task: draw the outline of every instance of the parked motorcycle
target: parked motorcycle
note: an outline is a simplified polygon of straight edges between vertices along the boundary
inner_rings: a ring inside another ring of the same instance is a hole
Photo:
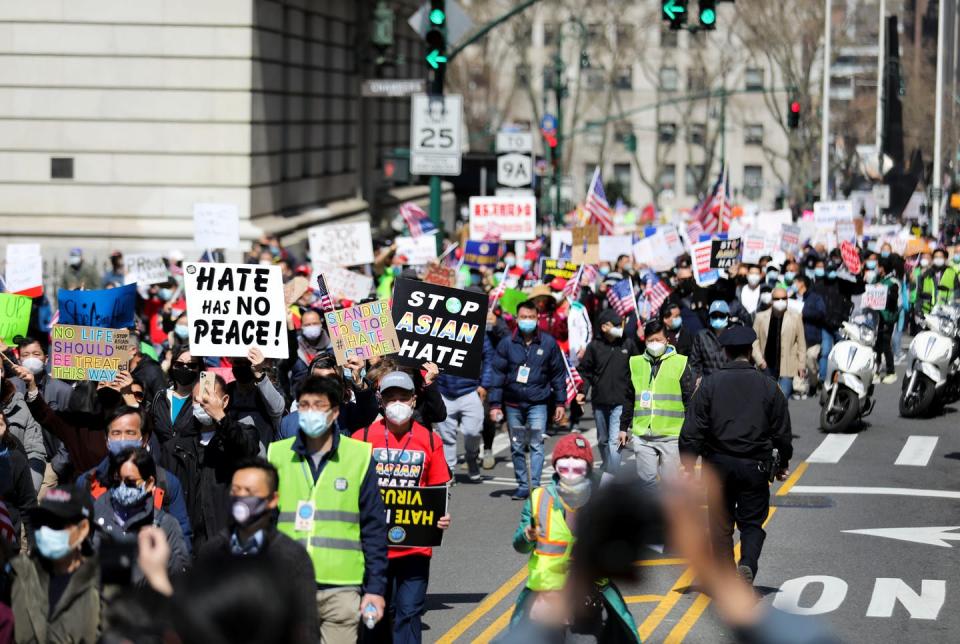
[[[915,336],[910,344],[906,365],[906,373],[899,403],[899,414],[906,418],[922,416],[938,406],[960,399],[960,321],[960,306],[948,305],[938,305],[920,322],[924,329]]]
[[[877,335],[875,317],[860,315],[842,323],[839,333],[843,339],[834,345],[828,357],[828,368],[820,399],[821,408],[820,425],[823,430],[829,432],[843,432],[856,420],[861,419],[871,413],[875,404],[873,397],[873,380],[876,370],[874,347]]]

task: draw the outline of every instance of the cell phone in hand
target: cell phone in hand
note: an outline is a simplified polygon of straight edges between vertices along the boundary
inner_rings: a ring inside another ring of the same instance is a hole
[[[201,371],[200,375],[201,391],[204,397],[207,398],[213,397],[214,393],[215,379],[215,374],[207,371]]]
[[[113,539],[107,538],[100,545],[99,552],[101,576],[101,584],[108,585],[129,586],[132,581],[132,571],[138,557],[138,545],[136,539],[124,538]]]

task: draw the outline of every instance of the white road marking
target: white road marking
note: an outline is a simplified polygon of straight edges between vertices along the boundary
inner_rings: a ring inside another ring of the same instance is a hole
[[[877,578],[869,606],[866,612],[866,617],[892,617],[897,602],[903,605],[912,619],[936,620],[945,600],[946,581],[922,579],[920,594],[916,593],[906,582],[899,578]]]
[[[818,615],[835,611],[842,605],[847,595],[848,585],[846,581],[835,576],[821,575],[810,575],[788,580],[781,585],[779,591],[774,595],[773,606],[786,612],[799,615]],[[821,591],[811,606],[801,606],[800,601],[805,589],[811,584],[821,585]]]
[[[833,486],[821,486],[813,485],[801,486],[797,485],[790,490],[790,494],[851,494],[904,496],[960,499],[960,491],[903,488],[881,487]]]
[[[846,452],[857,438],[857,434],[828,434],[810,456],[806,460],[811,463],[835,463],[839,462]]]
[[[894,465],[919,466],[926,466],[928,463],[938,442],[938,437],[934,436],[909,436],[898,456]]]
[[[947,526],[943,527],[917,527],[895,528],[850,530],[844,530],[845,533],[869,535],[906,541],[949,548],[953,546],[947,541],[960,541],[960,534],[951,531],[960,530],[960,526]]]

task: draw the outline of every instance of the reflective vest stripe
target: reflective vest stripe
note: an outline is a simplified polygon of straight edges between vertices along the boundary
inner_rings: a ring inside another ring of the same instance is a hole
[[[672,351],[661,359],[655,376],[653,376],[652,363],[644,356],[633,356],[629,361],[631,379],[635,392],[635,398],[631,432],[638,436],[650,435],[659,436],[679,436],[685,414],[685,410],[680,382],[687,364],[687,358]]]
[[[659,416],[671,418],[685,418],[685,412],[681,412],[669,410],[659,409],[648,410],[642,409],[639,410],[635,409],[634,414],[634,418],[640,417]]]
[[[678,394],[652,393],[652,401],[682,401],[682,395]]]
[[[308,545],[315,548],[325,548],[337,550],[362,551],[362,545],[359,543],[344,539],[339,539],[319,537],[311,537],[309,541],[305,538],[299,538],[294,540],[305,547]]]
[[[339,511],[315,510],[313,518],[316,521],[336,521],[353,523],[359,521],[359,512]],[[280,512],[278,518],[279,522],[294,522],[296,519],[296,512]]]

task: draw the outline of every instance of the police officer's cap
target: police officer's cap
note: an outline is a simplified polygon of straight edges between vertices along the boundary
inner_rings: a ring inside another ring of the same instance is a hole
[[[733,326],[724,331],[719,337],[720,346],[745,346],[753,344],[757,340],[757,336],[754,330],[750,327],[737,325],[739,326]]]

